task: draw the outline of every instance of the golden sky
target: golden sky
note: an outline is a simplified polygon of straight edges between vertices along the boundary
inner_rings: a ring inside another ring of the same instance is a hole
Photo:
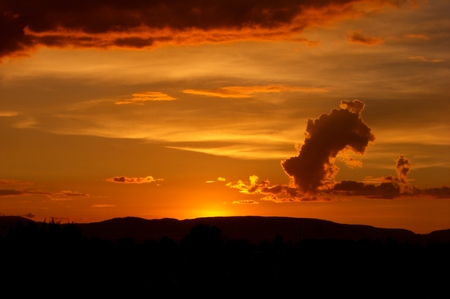
[[[0,214],[21,215],[37,220],[52,218],[77,222],[99,221],[115,217],[134,216],[151,219],[168,217],[182,219],[209,216],[247,215],[305,217],[386,227],[402,227],[421,233],[450,227],[450,119],[450,16],[450,3],[446,0],[365,0],[195,1],[93,0],[88,3],[42,0],[0,1]]]

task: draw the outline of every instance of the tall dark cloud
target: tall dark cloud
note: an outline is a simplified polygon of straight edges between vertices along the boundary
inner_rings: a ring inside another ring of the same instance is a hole
[[[369,143],[374,141],[375,137],[372,133],[370,128],[366,125],[362,118],[361,113],[364,108],[364,103],[358,100],[352,101],[341,101],[341,109],[333,109],[330,114],[324,114],[315,120],[308,120],[305,136],[305,140],[300,150],[299,155],[288,159],[281,162],[283,169],[291,178],[293,183],[305,193],[314,193],[319,189],[328,185],[333,180],[339,169],[334,163],[334,159],[339,153],[347,151],[352,151],[359,154],[364,154]]]
[[[411,168],[411,164],[404,156],[400,156],[396,164],[396,170],[398,178],[401,182],[406,183],[406,177]]]
[[[216,1],[200,0],[187,1],[183,0],[121,0],[117,1],[103,0],[92,0],[87,2],[43,0],[0,0],[0,57],[22,53],[40,45],[62,47],[67,46],[105,48],[114,46],[140,48],[151,47],[159,43],[181,44],[185,43],[216,42],[249,39],[274,39],[287,38],[311,25],[320,25],[340,18],[354,16],[360,13],[355,5],[361,2],[398,4],[412,0],[286,0],[270,1],[252,0],[240,1],[220,0]]]

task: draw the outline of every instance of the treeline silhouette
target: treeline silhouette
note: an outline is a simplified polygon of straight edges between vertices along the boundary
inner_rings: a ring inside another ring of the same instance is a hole
[[[297,298],[319,298],[341,296],[356,298],[372,298],[376,297],[391,298],[450,298],[448,283],[450,276],[450,243],[443,242],[424,244],[397,241],[393,239],[379,240],[342,240],[320,239],[299,240],[298,242],[284,241],[282,235],[257,243],[251,243],[247,240],[224,239],[219,227],[202,224],[195,225],[179,243],[167,237],[138,243],[133,238],[120,238],[115,241],[103,240],[97,237],[84,237],[80,228],[75,224],[61,224],[52,220],[48,223],[18,222],[7,229],[5,234],[0,236],[0,253],[3,261],[1,268],[2,275],[1,284],[3,290],[43,292],[49,295],[67,294],[132,295],[151,297],[162,293],[163,297],[189,294],[211,296],[240,294],[244,295],[293,294]]]

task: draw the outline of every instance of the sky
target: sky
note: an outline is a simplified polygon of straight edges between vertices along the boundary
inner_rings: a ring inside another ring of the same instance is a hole
[[[38,221],[53,219],[64,222],[95,222],[118,217],[134,216],[148,219],[259,215],[316,218],[345,223],[410,229],[417,233],[450,228],[450,50],[450,2],[446,0],[329,0],[229,1],[134,0],[120,1],[92,0],[87,3],[45,0],[0,0],[0,215],[20,215]]]

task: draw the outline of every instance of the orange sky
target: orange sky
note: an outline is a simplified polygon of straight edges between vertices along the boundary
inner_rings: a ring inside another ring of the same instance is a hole
[[[252,215],[320,218],[339,222],[406,228],[421,233],[450,227],[450,134],[449,112],[450,42],[449,2],[445,0],[411,1],[354,0],[242,1],[116,1],[96,0],[87,5],[30,0],[18,1],[0,0],[0,160],[0,214],[21,215],[37,220],[52,218],[77,222],[98,221],[115,217],[134,216],[151,219],[168,217],[181,219],[207,216]]]

